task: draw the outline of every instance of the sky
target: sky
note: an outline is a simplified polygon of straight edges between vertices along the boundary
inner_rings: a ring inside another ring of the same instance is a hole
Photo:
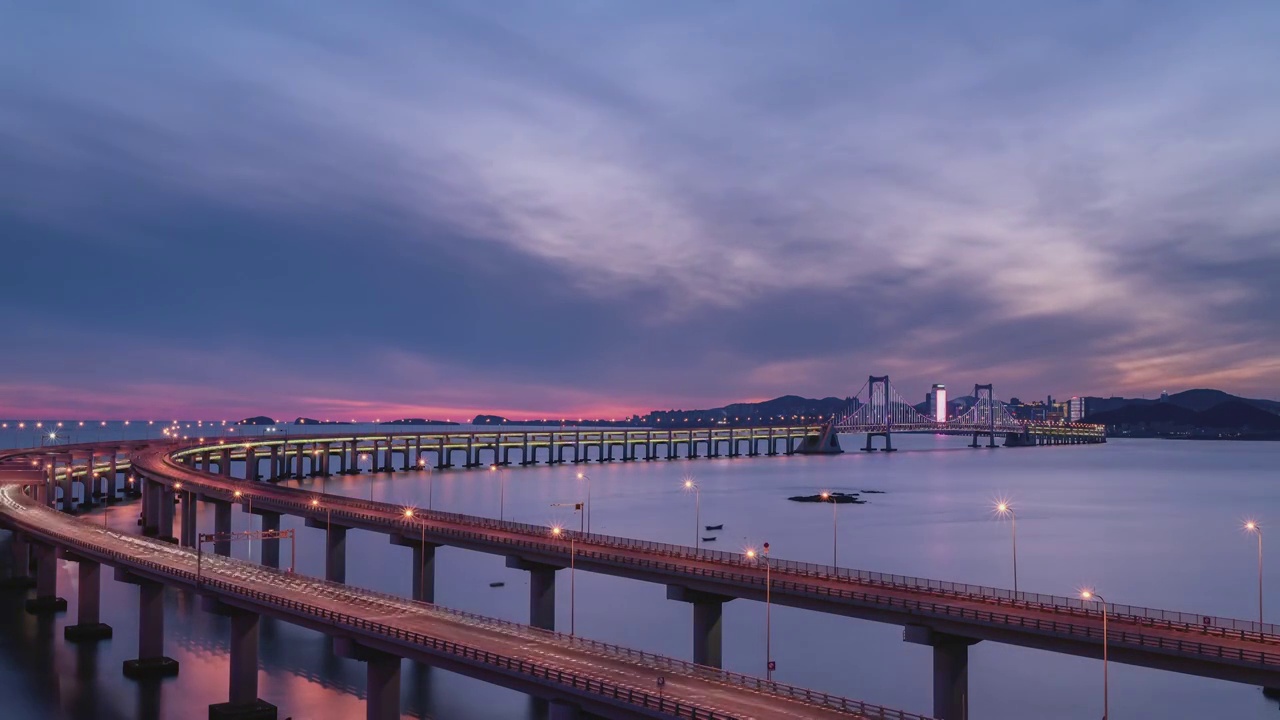
[[[786,394],[852,396],[870,375],[888,374],[904,396],[921,400],[930,383],[994,383],[996,396],[1146,395],[1206,386],[1255,397],[1280,398],[1280,7],[1276,2],[749,2],[504,2],[40,3],[0,0],[0,328],[0,417],[322,417],[617,416],[654,409],[707,407]]]

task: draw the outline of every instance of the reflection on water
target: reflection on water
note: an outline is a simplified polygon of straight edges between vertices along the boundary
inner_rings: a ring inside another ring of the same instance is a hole
[[[902,453],[589,465],[594,531],[671,542],[692,543],[696,529],[693,498],[681,492],[679,479],[692,472],[701,487],[701,525],[725,524],[710,547],[732,551],[768,540],[777,556],[825,563],[831,558],[831,507],[788,502],[787,496],[821,491],[884,490],[865,505],[839,505],[840,559],[854,567],[1004,586],[1011,582],[1008,526],[991,517],[990,500],[1010,496],[1019,514],[1019,585],[1028,590],[1068,594],[1084,582],[1095,585],[1114,601],[1250,618],[1256,613],[1256,546],[1237,529],[1244,514],[1280,522],[1273,486],[1280,444],[1116,440],[1104,446],[969,450],[961,438],[895,437]],[[187,718],[205,715],[205,705],[226,700],[228,620],[203,612],[193,597],[172,590],[167,594],[166,651],[181,663],[180,676],[154,685],[124,680],[120,664],[136,652],[137,590],[103,575],[103,620],[116,628],[112,641],[76,646],[62,640],[62,627],[76,617],[75,565],[63,563],[58,582],[70,612],[51,619],[26,615],[17,593],[0,594],[0,691],[6,699],[5,718]],[[901,642],[901,628],[785,608],[773,609],[773,645],[778,679],[917,712],[931,710],[930,650]],[[573,466],[368,476],[302,481],[303,488],[426,507],[429,493],[437,509],[497,516],[500,502],[509,518],[525,522],[577,524],[572,512],[551,504],[579,502],[587,493]],[[1100,714],[1101,666],[1096,661],[982,642],[970,651],[971,711],[976,719],[1077,718]],[[365,667],[333,656],[327,637],[274,620],[262,621],[260,695],[280,707],[282,719],[362,717]],[[582,572],[577,575],[577,629],[591,637],[685,658],[692,656],[690,606],[665,600],[664,587]],[[1248,686],[1113,664],[1110,699],[1118,717],[1273,717],[1276,707]],[[407,662],[402,677],[405,717],[531,720],[540,712],[524,695]],[[437,597],[441,604],[512,620],[528,619],[528,578],[496,557],[441,547],[437,557]],[[389,545],[384,536],[354,531],[348,536],[348,578],[352,584],[409,595],[410,550]],[[765,609],[757,602],[733,601],[724,610],[724,663],[733,670],[763,675]],[[322,532],[285,518],[282,526],[298,529],[298,571],[322,575]],[[137,504],[121,504],[86,516],[128,532],[136,530]],[[568,627],[568,582],[558,583],[558,625]],[[261,547],[235,546],[236,557],[261,556]],[[234,530],[260,521],[236,511]],[[212,513],[201,508],[202,527],[212,526]],[[1280,602],[1267,615],[1280,618]]]

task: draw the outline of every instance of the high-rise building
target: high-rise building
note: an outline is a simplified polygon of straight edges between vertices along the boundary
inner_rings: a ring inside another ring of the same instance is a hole
[[[1085,403],[1083,398],[1076,397],[1072,397],[1068,403],[1067,419],[1072,422],[1080,421],[1085,416],[1084,407]]]
[[[929,394],[929,417],[938,422],[947,422],[947,393],[944,384],[934,384]]]

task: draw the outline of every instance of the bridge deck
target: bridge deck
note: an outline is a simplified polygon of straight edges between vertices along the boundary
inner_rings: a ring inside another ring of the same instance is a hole
[[[917,716],[641,652],[292,574],[229,558],[205,555],[198,591],[237,606],[274,614],[290,621],[398,649],[397,654],[430,662],[449,660],[447,668],[503,684],[503,675],[565,688],[567,694],[594,696],[644,715],[707,718],[832,718],[880,717],[922,720]],[[0,487],[0,514],[25,533],[107,563],[177,586],[197,588],[197,558],[195,552],[158,541],[116,533],[40,506],[12,486]],[[666,678],[662,698],[655,691],[658,677]]]
[[[1011,599],[1012,593],[990,589],[773,559],[772,602],[898,624],[922,624],[959,635],[1089,656],[1101,656],[1102,616],[1098,609],[1063,603],[1064,599],[1025,593]],[[1199,615],[1112,606],[1108,638],[1113,660],[1262,685],[1280,686],[1280,638],[1268,628],[1255,628],[1253,623],[1215,618],[1206,626]],[[424,531],[427,541],[568,567],[569,543],[552,539],[544,527],[449,513],[415,510],[414,523],[408,524],[398,506],[257,483],[252,486],[255,510],[270,510],[417,540]],[[766,581],[766,569],[740,555],[595,534],[575,535],[578,568],[654,582],[679,585],[726,596],[763,600]],[[133,467],[143,474],[169,484],[178,481],[211,497],[227,500],[246,483],[209,474],[172,461],[164,449],[135,454]]]

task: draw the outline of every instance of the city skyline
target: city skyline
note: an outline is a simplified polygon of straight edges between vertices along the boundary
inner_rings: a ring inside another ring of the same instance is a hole
[[[786,395],[852,395],[870,373],[887,374],[918,398],[936,381],[962,394],[971,383],[994,383],[999,397],[1144,395],[1205,386],[1248,397],[1276,398],[1280,380],[1276,277],[1280,276],[1279,121],[1280,11],[1259,2],[1212,8],[1189,2],[1142,8],[1031,7],[993,3],[927,10],[817,4],[809,15],[772,5],[525,8],[515,4],[440,3],[379,17],[355,8],[86,7],[73,25],[55,8],[15,6],[4,29],[0,154],[11,169],[0,182],[0,222],[10,262],[0,301],[8,342],[0,367],[0,415],[15,417],[290,417],[621,416],[679,404],[709,407]]]

